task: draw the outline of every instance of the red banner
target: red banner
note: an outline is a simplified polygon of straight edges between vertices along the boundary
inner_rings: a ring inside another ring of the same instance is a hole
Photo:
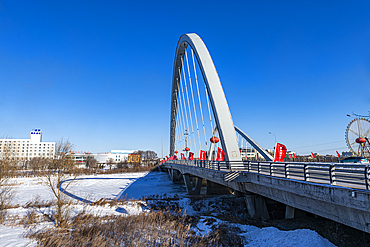
[[[292,158],[292,154],[290,152],[289,156],[290,160]]]
[[[283,162],[283,161],[286,156],[286,152],[287,150],[286,146],[280,143],[277,143],[276,146],[275,153],[274,162],[278,161],[279,162]]]
[[[218,146],[217,153],[216,161],[224,161],[224,157],[225,155],[224,151],[220,148]]]
[[[225,154],[223,150],[221,150],[221,160],[219,161],[224,161],[225,159]]]
[[[181,160],[184,160],[185,158],[184,154],[182,152],[181,154]]]
[[[219,161],[221,154],[220,150],[221,150],[218,146],[217,152],[216,161]]]
[[[296,153],[293,153],[293,157],[296,158],[297,158]]]
[[[189,153],[189,160],[193,160],[194,156],[194,153],[190,152]]]
[[[200,158],[198,159],[202,160],[205,160],[205,151],[201,150],[200,151]]]
[[[173,157],[174,160],[177,160],[177,156],[175,154]]]
[[[340,159],[340,155],[338,151],[336,151],[338,159],[339,157]]]
[[[312,158],[316,158],[316,157],[311,151],[311,154]]]

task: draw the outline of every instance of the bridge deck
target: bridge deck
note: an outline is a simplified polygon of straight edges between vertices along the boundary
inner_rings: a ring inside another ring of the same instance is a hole
[[[370,193],[368,185],[368,173],[369,167],[365,165],[351,165],[320,163],[282,163],[260,162],[245,162],[241,163],[235,162],[229,163],[225,162],[193,161],[168,161],[161,166],[171,169],[177,170],[183,174],[190,174],[228,187],[243,193],[254,193],[302,210],[333,220],[366,232],[370,233]]]

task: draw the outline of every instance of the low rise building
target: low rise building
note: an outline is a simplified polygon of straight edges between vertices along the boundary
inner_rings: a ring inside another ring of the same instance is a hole
[[[114,163],[118,163],[126,161],[129,155],[135,152],[137,152],[137,150],[111,150],[111,152],[100,153],[94,154],[94,158],[96,159],[98,164],[105,166],[108,162],[113,161]]]
[[[127,163],[141,163],[141,155],[136,153],[132,153],[134,154],[129,154],[127,158]]]

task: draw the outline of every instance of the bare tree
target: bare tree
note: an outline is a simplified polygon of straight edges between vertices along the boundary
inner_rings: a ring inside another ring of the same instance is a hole
[[[49,166],[50,160],[45,158],[39,157],[33,157],[29,162],[29,166],[34,172],[39,171],[41,171],[45,169]]]
[[[145,150],[146,159],[150,161],[154,161],[154,160],[158,159],[157,153],[153,151],[149,150],[147,150],[146,152]]]
[[[115,164],[115,162],[113,158],[109,158],[106,162],[106,163],[109,167],[111,169],[114,164]]]
[[[124,159],[117,163],[116,164],[117,168],[121,169],[125,169],[129,167],[128,165],[127,158],[124,158]]]
[[[89,155],[86,158],[85,164],[86,168],[91,168],[96,169],[98,166],[97,161],[93,156]]]
[[[68,206],[70,202],[67,197],[62,191],[67,189],[76,178],[76,168],[75,164],[73,160],[69,155],[74,147],[68,140],[61,140],[57,142],[55,150],[55,157],[51,161],[47,170],[44,171],[44,183],[52,193],[55,199],[54,204],[55,208],[54,219],[56,226],[61,227],[65,226],[70,216],[69,214],[70,212]]]
[[[141,155],[141,159],[142,159],[144,164],[147,165],[153,164],[157,161],[158,157],[156,152],[149,150],[145,151],[139,150],[138,151],[134,153],[136,153]]]
[[[8,183],[9,179],[12,175],[12,172],[16,167],[20,159],[17,157],[16,152],[14,146],[12,146],[10,141],[3,141],[0,151],[0,222],[2,222],[6,215],[6,211],[13,198],[14,194],[12,188]]]

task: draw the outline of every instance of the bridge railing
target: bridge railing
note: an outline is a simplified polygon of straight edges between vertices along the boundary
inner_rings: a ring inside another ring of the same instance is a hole
[[[335,163],[291,162],[266,162],[260,161],[224,162],[204,160],[173,160],[167,162],[198,167],[208,169],[224,171],[237,171],[242,173],[246,172],[251,173],[255,173],[263,175],[296,180],[333,185],[338,186],[369,190],[370,189],[369,182],[370,165],[350,163],[351,164]]]

